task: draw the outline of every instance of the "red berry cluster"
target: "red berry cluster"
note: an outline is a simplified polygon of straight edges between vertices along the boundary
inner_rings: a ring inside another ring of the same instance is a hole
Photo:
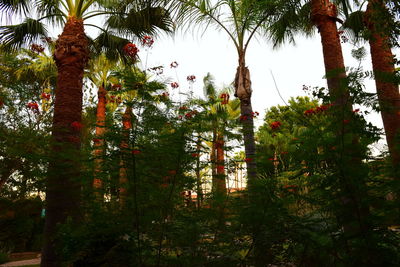
[[[173,82],[169,85],[174,89],[175,89],[179,87],[179,84],[177,82]]]
[[[229,102],[230,95],[227,93],[222,93],[220,96],[222,106],[223,105],[228,104]]]
[[[270,128],[273,130],[275,130],[279,128],[280,128],[281,124],[281,122],[279,121],[275,121],[270,124]]]
[[[136,46],[136,45],[132,43],[127,43],[123,48],[123,50],[127,56],[131,58],[132,60],[136,60],[138,55],[139,50]]]
[[[33,111],[37,113],[39,112],[39,107],[37,103],[35,102],[29,102],[27,105],[27,107],[31,109]]]
[[[151,47],[153,45],[154,41],[152,37],[151,36],[147,36],[147,35],[143,37],[142,41],[142,45],[144,46]]]

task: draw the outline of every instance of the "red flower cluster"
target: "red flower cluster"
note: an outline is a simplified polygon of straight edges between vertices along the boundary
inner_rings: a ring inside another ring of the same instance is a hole
[[[275,130],[279,128],[280,128],[281,124],[281,122],[279,121],[275,121],[270,124],[270,128],[273,130]]]
[[[27,107],[31,109],[33,111],[37,113],[39,112],[39,107],[37,103],[35,102],[29,102],[27,105]]]
[[[200,156],[199,153],[192,153],[191,156],[194,157],[199,157]]]
[[[135,155],[137,155],[141,153],[141,151],[140,150],[134,149],[133,151],[132,149],[132,154]]]
[[[189,109],[185,106],[181,106],[180,108],[179,106],[179,110],[184,110],[182,111],[187,110]]]
[[[38,54],[43,52],[45,50],[43,46],[41,45],[36,44],[32,44],[30,48],[32,52],[38,53]]]
[[[83,127],[81,123],[77,121],[75,121],[71,123],[71,128],[76,131],[82,130],[80,129]]]
[[[245,162],[250,162],[254,159],[250,158],[245,158],[245,160],[244,158]]]
[[[142,45],[144,46],[151,47],[153,45],[154,41],[152,37],[151,36],[147,36],[147,35],[143,37],[142,41]]]
[[[244,121],[247,120],[248,116],[244,115],[241,115],[239,118],[240,121]]]
[[[322,105],[315,108],[311,108],[305,111],[304,112],[305,115],[311,115],[324,112],[324,111],[328,110],[331,105],[332,107],[332,104],[328,104],[330,105]]]
[[[100,143],[101,139],[97,138],[93,138],[93,142],[96,144]]]
[[[175,89],[179,87],[179,84],[177,82],[173,82],[170,84],[173,89]]]
[[[222,99],[221,104],[224,105],[229,103],[229,101],[230,95],[227,93],[222,93],[220,96],[221,101]]]
[[[286,151],[284,151],[280,153],[281,155],[288,154],[288,152]]]
[[[197,77],[193,75],[189,75],[188,77],[187,75],[187,80],[190,82],[195,82],[196,78]]]
[[[224,169],[225,169],[223,165],[218,165],[217,168],[218,171],[224,171]]]
[[[256,117],[259,116],[259,112],[255,111],[257,112],[252,112],[253,119],[254,118]]]
[[[353,113],[357,113],[361,110],[360,109],[357,109],[353,110]]]
[[[50,100],[51,95],[43,92],[41,95],[42,100],[43,99]]]
[[[175,61],[173,61],[170,65],[171,68],[175,68],[178,67],[178,63]]]
[[[186,119],[190,119],[199,112],[195,111],[197,110],[192,110],[194,111],[191,111],[185,114],[185,117]]]
[[[136,45],[132,43],[127,43],[123,48],[123,50],[127,56],[129,56],[132,60],[136,60],[137,59],[137,55],[139,51],[139,50],[136,46]]]

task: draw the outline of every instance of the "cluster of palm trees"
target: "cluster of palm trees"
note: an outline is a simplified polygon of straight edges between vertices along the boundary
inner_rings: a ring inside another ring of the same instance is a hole
[[[346,20],[343,26],[369,41],[378,97],[388,145],[393,165],[396,170],[400,159],[400,149],[396,138],[400,125],[400,97],[397,85],[391,79],[395,71],[391,46],[391,19],[385,5],[389,1],[379,0],[369,0],[366,11],[357,11],[349,14],[350,6],[348,1],[310,0],[222,0],[218,1],[200,0],[149,1],[143,0],[111,0],[107,1],[81,0],[37,1],[15,0],[0,0],[0,8],[5,16],[21,15],[27,17],[21,24],[0,26],[0,41],[2,50],[12,50],[49,35],[46,26],[61,25],[63,29],[56,42],[53,55],[57,69],[57,83],[55,97],[52,136],[53,140],[46,194],[47,208],[42,266],[59,266],[60,262],[55,253],[55,242],[53,238],[58,223],[63,223],[69,215],[78,221],[83,217],[79,212],[80,198],[80,162],[82,111],[82,96],[83,76],[89,61],[93,59],[95,52],[105,54],[97,60],[102,60],[102,67],[107,68],[107,61],[121,58],[126,63],[131,63],[123,48],[130,42],[130,38],[142,37],[146,34],[154,34],[157,30],[172,31],[175,24],[189,26],[193,22],[212,25],[226,33],[235,46],[237,52],[238,64],[234,83],[235,95],[240,101],[240,107],[243,129],[246,162],[249,185],[257,178],[256,153],[252,104],[251,100],[252,94],[250,72],[246,62],[246,52],[255,35],[267,33],[276,45],[292,39],[296,32],[311,33],[316,27],[321,38],[326,74],[331,101],[337,110],[339,122],[347,120],[352,116],[352,97],[347,85],[345,67],[337,25],[341,21],[338,17],[341,10]],[[99,92],[98,117],[96,133],[99,137],[96,143],[95,155],[100,156],[104,143],[102,137],[105,133],[105,83],[109,71],[96,70],[92,75],[92,81],[98,86]],[[215,185],[221,193],[227,189],[218,177],[224,177],[224,170],[220,166],[224,165],[223,139],[224,129],[216,128],[214,135],[216,174]],[[93,16],[106,16],[105,27],[84,23]],[[93,26],[101,30],[100,35],[93,40],[86,36],[85,27]],[[101,180],[95,177],[93,183],[95,188],[101,189]],[[338,134],[349,134],[338,126]],[[98,170],[101,165],[100,157],[95,161]],[[356,7],[363,7],[358,1],[353,1]],[[29,14],[36,14],[37,18],[28,17]],[[357,136],[354,137],[353,145],[357,143]],[[126,116],[130,115],[128,106]],[[355,150],[349,147],[349,151]]]

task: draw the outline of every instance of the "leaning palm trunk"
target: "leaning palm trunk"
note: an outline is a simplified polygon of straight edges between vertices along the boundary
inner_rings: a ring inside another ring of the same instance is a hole
[[[82,99],[82,83],[84,71],[88,58],[88,41],[84,32],[83,21],[69,16],[62,33],[57,40],[54,58],[58,69],[57,86],[55,97],[52,137],[53,141],[52,146],[52,156],[50,160],[46,191],[46,215],[44,233],[44,241],[41,266],[50,267],[57,267],[62,265],[60,257],[56,253],[56,249],[59,245],[55,239],[56,231],[56,226],[65,222],[68,216],[77,221],[80,217],[80,163],[79,163],[81,143]]]
[[[129,186],[128,179],[126,161],[129,150],[129,132],[132,127],[131,119],[132,121],[132,107],[127,106],[122,118],[123,128],[123,133],[122,140],[120,146],[121,152],[121,157],[119,175],[119,199],[121,207],[124,207],[127,199],[128,191],[128,184]]]
[[[245,65],[244,52],[239,53],[239,65],[237,69],[234,86],[235,88],[235,96],[240,99],[241,115],[241,120],[243,127],[243,132],[245,151],[248,182],[248,185],[251,185],[252,181],[256,178],[257,174],[257,168],[255,160],[256,152],[254,133],[254,129],[253,112],[251,102],[251,96],[252,92],[251,85],[250,74],[248,69]]]
[[[373,68],[378,98],[388,146],[394,168],[397,169],[400,162],[400,149],[396,140],[400,130],[400,97],[398,85],[390,80],[394,75],[395,71],[394,64],[394,58],[388,38],[383,31],[379,31],[374,24],[374,19],[372,18],[375,8],[385,8],[381,0],[373,0],[368,3],[366,12],[365,21],[371,35],[369,41]]]
[[[346,81],[346,75],[340,40],[336,25],[337,17],[336,6],[327,0],[312,0],[311,13],[311,17],[313,22],[318,28],[321,38],[326,75],[330,97],[333,104],[333,109],[335,112],[336,129],[335,129],[338,140],[345,140],[344,135],[349,136],[353,143],[349,144],[341,143],[342,151],[338,164],[337,177],[342,194],[338,199],[341,203],[342,207],[337,216],[346,233],[355,235],[365,233],[368,229],[367,217],[369,213],[369,208],[364,204],[363,199],[365,193],[360,189],[364,183],[363,179],[361,149],[357,135],[347,126],[345,127],[344,122],[352,120],[352,102]]]
[[[102,191],[103,185],[101,175],[102,167],[104,160],[103,160],[105,145],[104,135],[106,131],[105,125],[106,115],[106,96],[107,92],[103,86],[100,86],[98,92],[98,101],[96,117],[96,138],[94,144],[95,148],[94,153],[95,158],[94,161],[94,173],[93,186],[95,193],[96,199],[101,202],[103,197]]]

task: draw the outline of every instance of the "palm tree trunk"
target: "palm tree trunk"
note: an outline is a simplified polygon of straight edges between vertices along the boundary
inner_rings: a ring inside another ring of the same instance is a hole
[[[201,179],[200,168],[200,163],[201,137],[199,133],[196,143],[196,155],[197,153],[196,162],[196,171],[195,169],[196,177],[196,186],[197,200],[196,198],[197,203],[197,207],[198,209],[200,208],[203,201],[202,183]]]
[[[225,171],[224,150],[224,141],[222,133],[218,131],[217,133],[216,142],[216,167],[217,165],[216,185],[215,192],[220,195],[226,195],[227,190],[226,187]]]
[[[46,191],[46,213],[44,233],[44,242],[42,256],[41,266],[48,267],[57,267],[62,265],[60,257],[56,253],[56,249],[59,245],[55,238],[57,225],[65,222],[67,217],[71,217],[74,221],[80,220],[80,207],[81,203],[80,196],[81,183],[80,178],[80,162],[82,107],[82,88],[84,69],[87,63],[89,54],[88,47],[88,41],[84,31],[83,21],[70,16],[65,25],[62,33],[57,40],[54,56],[58,71],[57,86],[55,100],[52,135],[52,156],[49,163],[49,168]]]
[[[128,155],[129,151],[129,132],[132,127],[132,122],[131,124],[132,116],[132,107],[127,106],[125,110],[124,114],[122,118],[123,128],[123,138],[120,145],[121,152],[121,157],[119,175],[119,199],[121,207],[124,207],[127,199],[128,193],[128,179],[126,163],[126,159]]]
[[[374,9],[377,8],[385,8],[381,0],[373,0],[368,2],[365,19],[368,28],[371,34],[371,38],[369,40],[372,62],[378,98],[388,146],[394,168],[397,169],[400,162],[400,149],[396,141],[396,137],[399,133],[400,129],[400,97],[398,85],[389,79],[394,77],[395,70],[394,63],[394,58],[388,36],[382,31],[378,31],[373,23]]]
[[[335,114],[335,118],[337,128],[335,129],[338,141],[342,150],[339,162],[337,168],[337,178],[343,195],[337,197],[342,206],[337,215],[339,221],[347,234],[352,234],[356,235],[364,233],[369,227],[367,221],[369,214],[369,207],[362,201],[366,193],[361,189],[364,184],[364,174],[360,171],[364,169],[362,165],[362,151],[357,134],[353,132],[352,128],[344,125],[344,121],[350,121],[352,117],[352,102],[346,81],[346,77],[344,61],[341,47],[340,38],[336,27],[337,15],[336,6],[328,0],[311,0],[311,17],[312,21],[318,29],[321,37],[325,69],[329,92]],[[348,139],[353,140],[351,144],[344,143],[345,135],[349,137]]]
[[[98,92],[98,101],[96,117],[96,138],[94,144],[95,148],[94,153],[95,158],[94,161],[94,175],[93,186],[95,193],[96,198],[99,202],[103,202],[103,196],[102,192],[103,185],[101,176],[102,170],[103,158],[105,150],[105,144],[104,135],[106,131],[105,125],[106,117],[106,96],[107,92],[103,86],[100,86]]]
[[[311,19],[318,29],[321,38],[325,68],[329,92],[332,100],[332,103],[336,105],[344,108],[344,110],[351,111],[351,102],[349,93],[345,82],[346,74],[340,39],[336,26],[337,14],[336,6],[327,0],[312,0],[311,15]]]
[[[251,96],[252,92],[251,85],[250,74],[248,69],[245,65],[244,51],[239,54],[239,65],[237,69],[235,80],[235,96],[240,99],[241,116],[241,120],[243,127],[243,132],[245,151],[248,182],[248,186],[250,186],[252,181],[256,178],[257,174],[257,168],[255,159],[256,155],[256,149],[254,135],[254,130],[253,111],[251,103]]]
[[[217,181],[216,162],[216,130],[214,129],[213,131],[211,148],[210,157],[211,164],[212,182],[212,192],[216,192],[215,191],[217,187]]]

